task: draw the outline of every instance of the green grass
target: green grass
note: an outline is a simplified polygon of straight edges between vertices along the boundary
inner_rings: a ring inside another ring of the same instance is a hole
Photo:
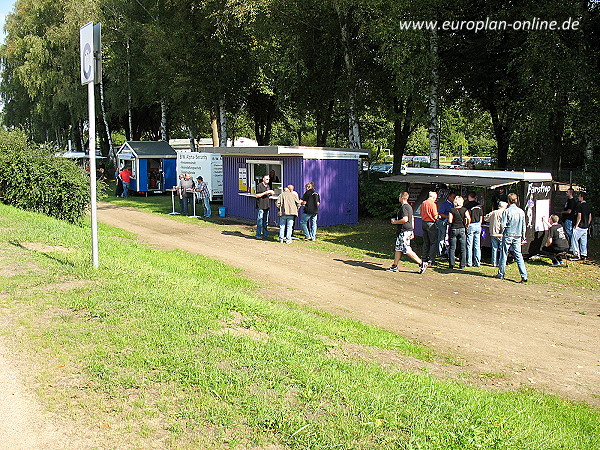
[[[0,282],[0,307],[10,322],[2,331],[28,360],[47,405],[64,415],[75,417],[86,426],[100,427],[106,447],[117,446],[125,439],[134,448],[146,448],[152,445],[181,448],[243,448],[273,445],[289,448],[600,448],[600,414],[590,408],[531,391],[491,392],[458,382],[443,381],[426,374],[409,373],[392,366],[385,369],[368,358],[342,358],[336,350],[349,343],[371,349],[388,349],[425,360],[441,359],[428,348],[411,343],[399,335],[308,308],[258,297],[255,286],[236,270],[208,258],[179,251],[161,251],[139,245],[129,233],[100,225],[100,269],[90,267],[90,230],[0,205],[0,260],[4,269]]]

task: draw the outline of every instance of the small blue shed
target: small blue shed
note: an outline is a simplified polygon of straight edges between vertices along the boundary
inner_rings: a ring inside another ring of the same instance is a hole
[[[126,141],[116,153],[119,168],[128,167],[132,170],[132,178],[129,190],[140,192],[156,192],[161,193],[177,184],[177,174],[176,170],[177,158],[177,154],[173,148],[166,141]]]
[[[360,158],[367,155],[366,151],[360,150],[312,147],[263,146],[265,147],[233,147],[206,149],[205,150],[222,154],[223,164],[223,203],[227,210],[228,215],[254,221],[256,217],[256,205],[255,192],[257,184],[261,182],[263,175],[274,172],[276,178],[272,182],[276,195],[271,197],[271,223],[277,220],[275,200],[284,187],[292,183],[301,198],[307,182],[312,181],[321,198],[318,221],[320,226],[344,224],[354,224],[358,222],[358,181]]]

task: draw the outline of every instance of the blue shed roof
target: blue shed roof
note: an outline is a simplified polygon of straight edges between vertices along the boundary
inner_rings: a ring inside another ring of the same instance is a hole
[[[150,157],[177,158],[177,153],[166,141],[126,141],[117,152],[117,156],[129,151],[139,158],[152,158]]]

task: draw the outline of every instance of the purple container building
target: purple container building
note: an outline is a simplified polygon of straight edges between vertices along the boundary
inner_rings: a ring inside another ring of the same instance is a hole
[[[216,153],[221,153],[223,162],[223,204],[227,209],[227,215],[252,221],[256,221],[256,206],[255,191],[257,184],[261,182],[264,174],[275,173],[272,187],[277,195],[271,197],[270,223],[276,222],[278,217],[275,200],[284,187],[290,184],[294,185],[297,192],[302,197],[306,183],[313,181],[321,199],[318,221],[320,227],[343,224],[354,224],[358,222],[358,179],[360,157],[369,154],[363,150],[305,147],[264,146],[266,147],[237,147],[215,148],[209,151]]]

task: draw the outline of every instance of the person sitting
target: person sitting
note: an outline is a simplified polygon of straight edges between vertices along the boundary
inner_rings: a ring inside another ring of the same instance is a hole
[[[550,221],[548,222],[545,217],[542,218],[543,222],[549,227],[548,231],[548,235],[545,246],[541,250],[542,254],[550,256],[554,265],[562,265],[563,261],[561,255],[567,252],[569,248],[569,244],[566,233],[563,227],[559,222],[559,217],[556,215],[550,215]]]

